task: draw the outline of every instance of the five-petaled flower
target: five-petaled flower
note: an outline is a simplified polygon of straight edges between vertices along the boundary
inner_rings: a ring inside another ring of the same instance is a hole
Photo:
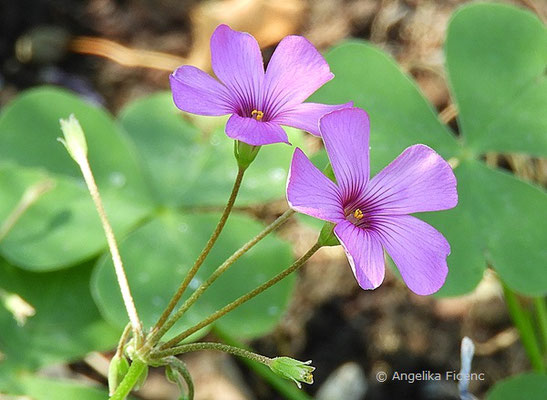
[[[319,135],[318,127],[319,119],[328,112],[342,108],[350,107],[352,103],[340,105],[328,105],[303,102],[314,92],[334,77],[326,61],[308,40],[299,36],[287,36],[280,43],[271,58],[265,73],[262,57],[258,43],[250,34],[236,31],[225,25],[219,25],[211,37],[211,58],[213,70],[220,82],[193,66],[181,66],[170,76],[170,80],[174,101],[177,107],[184,111],[200,115],[215,116],[232,114],[226,125],[226,134],[232,138],[256,146],[289,141],[281,125],[287,125]]]
[[[450,246],[444,237],[431,226],[408,214],[420,212],[443,210],[455,207],[458,200],[455,177],[449,164],[430,148],[424,145],[410,146],[390,164],[374,177],[369,180],[369,119],[365,111],[355,108],[331,112],[320,119],[320,131],[338,184],[333,183],[314,166],[299,148],[295,150],[287,185],[287,196],[290,206],[295,210],[335,224],[334,232],[345,250],[355,276],[361,287],[365,289],[374,289],[382,283],[385,271],[383,247],[397,266],[407,286],[415,293],[425,295],[436,292],[443,285],[448,271],[446,259],[450,252]]]

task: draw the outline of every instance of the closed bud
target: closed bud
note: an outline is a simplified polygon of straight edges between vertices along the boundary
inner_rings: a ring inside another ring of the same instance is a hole
[[[58,139],[66,148],[72,158],[79,164],[87,158],[87,145],[84,133],[78,121],[72,113],[68,119],[61,119],[60,121],[61,127],[64,137]]]
[[[301,387],[301,382],[309,384],[313,384],[313,377],[312,373],[315,369],[315,367],[311,366],[311,361],[302,362],[288,357],[277,357],[272,359],[269,366],[272,371],[283,378],[293,380],[300,389]]]
[[[117,353],[112,359],[109,366],[108,377],[109,395],[112,396],[119,385],[127,373],[129,369],[129,364],[127,360],[124,356],[119,357]]]

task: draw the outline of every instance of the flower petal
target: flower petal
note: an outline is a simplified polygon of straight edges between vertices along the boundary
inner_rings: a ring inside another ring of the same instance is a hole
[[[316,168],[300,149],[296,148],[292,160],[287,183],[287,199],[290,207],[297,211],[317,218],[335,223],[344,220],[343,210],[339,191],[335,184]]]
[[[375,289],[383,282],[385,271],[384,252],[376,232],[360,228],[346,220],[335,226],[334,231],[345,251],[354,274],[360,286],[364,289]]]
[[[174,102],[177,107],[182,110],[188,112],[201,115],[214,116],[226,115],[235,112],[236,108],[229,92],[227,88],[206,73],[192,66],[182,66],[177,69],[170,76],[170,83]]]
[[[398,268],[407,286],[415,293],[421,295],[429,295],[439,290],[444,283],[448,272],[446,259],[450,252],[450,246],[442,234],[428,224],[414,217],[407,215],[400,215],[396,216],[387,216],[379,217],[375,226],[384,247]]]
[[[341,109],[353,107],[353,101],[345,104],[331,105],[312,103],[302,103],[294,106],[289,109],[283,111],[274,118],[274,121],[282,125],[285,125],[304,130],[316,136],[320,136],[319,127],[319,120],[326,114]]]
[[[265,93],[263,103],[265,112],[273,117],[282,110],[290,108],[301,103],[319,88],[334,77],[326,61],[322,56],[308,40],[300,36],[287,36],[280,42],[272,56],[266,71],[264,86]]]
[[[226,25],[218,25],[211,38],[211,60],[213,70],[218,78],[227,86],[239,105],[241,114],[250,115],[252,109],[256,107],[261,97],[261,89],[264,78],[264,70],[262,57],[259,46],[255,38],[248,33],[235,31]]]
[[[234,113],[229,119],[226,125],[226,134],[231,138],[256,146],[282,142],[285,143],[289,143],[287,135],[281,126],[275,123],[258,121],[252,118],[241,117]]]
[[[400,215],[421,212],[443,210],[455,207],[458,201],[458,196],[456,188],[456,179],[450,165],[432,149],[424,145],[415,145],[408,148],[382,171],[372,178],[364,196],[366,200],[380,214]]]
[[[320,121],[320,131],[338,184],[343,194],[345,202],[363,192],[369,179],[369,119],[367,114],[364,110],[357,108],[352,108],[335,111],[322,117]]]

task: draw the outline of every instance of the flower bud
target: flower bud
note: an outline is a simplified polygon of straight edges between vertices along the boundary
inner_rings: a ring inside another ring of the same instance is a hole
[[[261,147],[262,146],[253,146],[243,142],[239,141],[234,141],[234,154],[240,168],[246,169],[255,159]]]
[[[110,363],[108,373],[108,377],[109,395],[112,396],[123,379],[127,373],[129,369],[129,364],[127,360],[124,356],[118,356],[118,354],[115,354]]]
[[[288,357],[276,357],[271,360],[269,366],[272,371],[283,378],[293,380],[300,389],[301,387],[301,382],[309,384],[313,384],[313,377],[312,373],[315,369],[315,367],[311,366],[311,361],[302,362]]]
[[[318,243],[322,246],[336,246],[340,244],[339,240],[334,233],[334,229],[335,225],[329,222],[325,222],[319,236]]]
[[[61,128],[65,139],[60,138],[58,139],[66,148],[70,155],[78,164],[87,158],[87,145],[84,133],[78,121],[72,113],[68,119],[60,119]]]

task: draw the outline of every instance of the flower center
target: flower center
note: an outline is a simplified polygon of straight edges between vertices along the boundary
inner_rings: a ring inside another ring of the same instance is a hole
[[[264,116],[264,115],[263,111],[258,110],[254,109],[251,113],[251,117],[258,121],[261,121]]]
[[[370,222],[364,212],[359,208],[354,208],[356,209],[351,208],[351,209],[346,211],[346,219],[354,225],[359,227],[364,228],[368,227]]]

